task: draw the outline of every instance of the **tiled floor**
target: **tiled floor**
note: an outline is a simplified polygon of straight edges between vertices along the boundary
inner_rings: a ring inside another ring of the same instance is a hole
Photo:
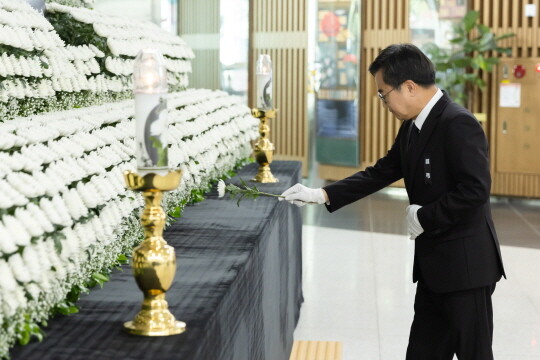
[[[406,236],[405,210],[408,200],[402,189],[387,189],[331,214],[322,206],[309,206],[304,211],[303,257],[304,265],[304,290],[305,298],[295,336],[299,340],[323,340],[344,342],[344,360],[393,360],[404,359],[413,312],[415,286],[411,280],[414,245]],[[540,202],[494,197],[492,210],[502,249],[508,280],[499,282],[494,295],[494,351],[496,360],[540,360]]]

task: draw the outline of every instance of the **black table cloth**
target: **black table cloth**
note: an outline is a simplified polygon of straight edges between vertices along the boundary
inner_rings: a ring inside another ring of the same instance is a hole
[[[168,243],[177,250],[177,273],[173,284],[166,297],[171,311],[177,319],[187,323],[187,331],[183,334],[165,337],[143,337],[126,334],[122,329],[122,322],[132,320],[140,308],[143,293],[138,289],[129,267],[125,267],[123,272],[114,272],[102,290],[95,289],[79,301],[80,312],[74,315],[54,318],[50,321],[43,342],[14,347],[11,354],[13,359],[71,359],[154,359],[287,360],[292,346],[292,335],[297,322],[302,301],[301,278],[301,216],[297,207],[273,198],[261,197],[256,200],[244,199],[238,208],[235,200],[219,199],[215,190],[203,202],[186,208],[181,218],[166,230],[165,237]],[[301,179],[299,162],[286,161],[272,163],[272,171],[281,181],[277,184],[256,184],[260,190],[278,194]],[[256,172],[258,164],[249,164],[238,173],[245,180],[250,179]],[[227,182],[239,183],[237,177]]]

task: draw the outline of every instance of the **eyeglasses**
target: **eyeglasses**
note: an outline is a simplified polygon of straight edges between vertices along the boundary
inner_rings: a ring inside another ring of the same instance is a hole
[[[397,88],[393,88],[385,94],[383,95],[379,90],[377,93],[378,96],[383,103],[387,104],[387,102],[386,98],[392,91],[396,89]]]

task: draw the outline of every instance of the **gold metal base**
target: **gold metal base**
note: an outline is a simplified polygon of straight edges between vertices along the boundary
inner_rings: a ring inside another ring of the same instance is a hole
[[[255,158],[259,166],[258,173],[251,181],[263,183],[275,183],[280,181],[272,175],[270,168],[270,165],[273,160],[273,152],[275,149],[273,145],[268,138],[270,132],[270,128],[267,122],[268,119],[272,119],[276,116],[277,109],[264,110],[256,109],[252,109],[252,115],[260,120],[259,131],[260,137],[254,146],[254,152]]]
[[[132,321],[124,323],[124,329],[131,334],[146,336],[165,336],[179,334],[186,330],[186,323],[176,320],[169,310],[165,294],[172,284],[176,270],[176,255],[173,247],[169,246],[162,236],[166,215],[161,205],[163,191],[168,191],[174,189],[179,185],[181,178],[181,171],[177,170],[163,176],[158,174],[150,173],[143,176],[130,171],[123,172],[128,189],[141,191],[144,197],[145,205],[141,218],[141,223],[144,229],[144,241],[133,250],[133,256],[131,262],[133,273],[138,286],[144,294],[144,299],[140,311]]]
[[[264,165],[259,167],[257,175],[252,179],[250,180],[252,181],[262,183],[275,183],[279,182],[279,179],[275,178],[271,172],[269,165]]]
[[[134,323],[134,321],[124,322],[124,327],[126,331],[133,335],[146,336],[167,336],[180,334],[186,331],[186,323],[179,321],[175,321],[174,324],[168,324],[166,328],[152,330],[142,329],[138,328]]]
[[[131,334],[143,336],[165,336],[174,335],[182,333],[186,330],[186,323],[179,321],[178,322],[168,309],[168,305],[164,293],[153,297],[149,297],[143,301],[142,309],[136,316],[133,321],[125,322],[124,325],[124,329]]]

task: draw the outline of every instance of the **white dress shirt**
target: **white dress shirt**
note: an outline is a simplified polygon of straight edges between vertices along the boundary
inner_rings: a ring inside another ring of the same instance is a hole
[[[419,130],[420,131],[427,117],[431,111],[432,109],[438,101],[443,95],[442,91],[438,88],[437,91],[431,99],[422,110],[413,122]]]

